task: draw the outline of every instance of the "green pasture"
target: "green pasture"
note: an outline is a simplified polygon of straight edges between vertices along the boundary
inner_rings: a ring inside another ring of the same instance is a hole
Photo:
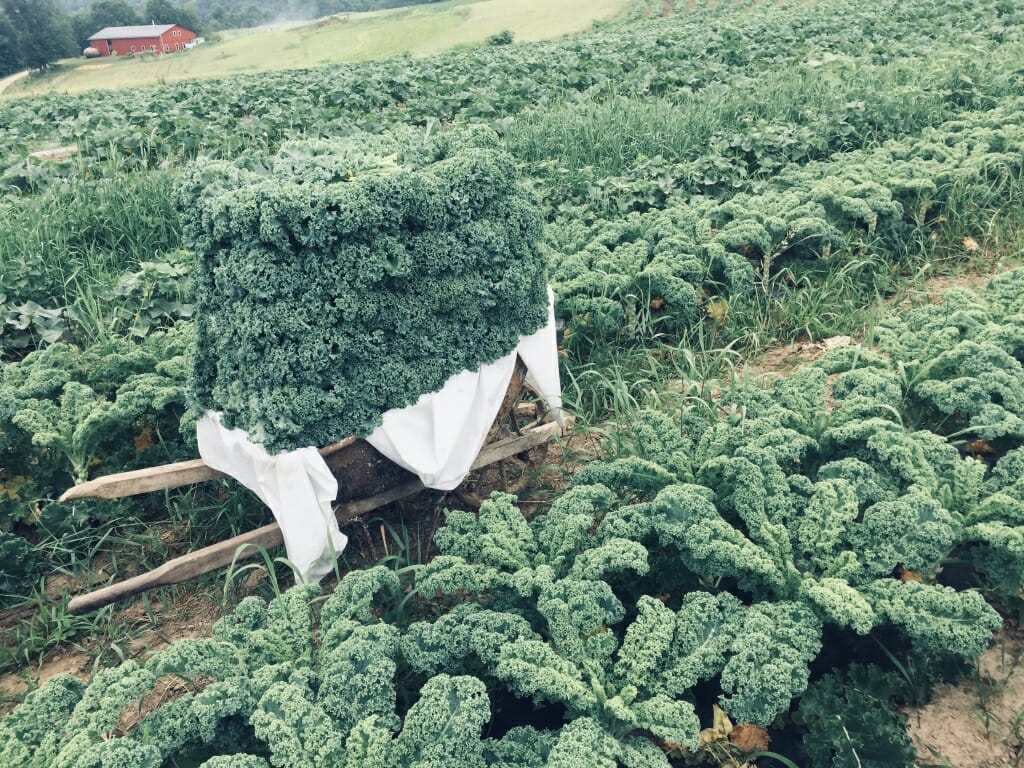
[[[557,4],[542,0],[485,0],[478,2],[453,1],[377,12],[342,14],[301,26],[265,27],[248,30],[235,30],[190,51],[159,57],[84,60],[68,58],[54,67],[48,74],[29,78],[9,87],[4,95],[15,96],[56,92],[76,93],[94,89],[123,89],[194,78],[214,78],[243,73],[314,67],[334,63],[361,61],[397,55],[426,56],[461,46],[478,44],[500,31],[510,30],[515,41],[535,41],[586,30],[596,21],[613,18],[632,3],[628,0],[566,0]]]

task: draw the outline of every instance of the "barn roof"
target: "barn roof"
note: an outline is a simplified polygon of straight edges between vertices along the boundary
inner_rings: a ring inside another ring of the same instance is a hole
[[[102,29],[90,37],[89,40],[100,39],[152,38],[158,37],[178,25],[174,24],[163,24],[161,25],[148,25],[108,27]]]

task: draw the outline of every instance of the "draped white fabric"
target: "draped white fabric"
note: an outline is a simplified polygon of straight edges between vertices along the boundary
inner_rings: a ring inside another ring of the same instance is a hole
[[[385,412],[382,423],[366,440],[389,459],[419,476],[426,487],[450,491],[461,483],[478,455],[499,409],[513,372],[517,355],[523,359],[528,371],[527,382],[540,393],[561,424],[561,397],[552,293],[549,288],[549,323],[536,333],[522,338],[515,351],[475,372],[464,371],[450,378],[440,391],[423,395],[414,405]],[[348,541],[340,531],[331,506],[338,493],[337,482],[317,450],[311,447],[270,456],[262,445],[251,443],[242,429],[226,430],[215,413],[208,411],[197,427],[200,454],[208,465],[232,477],[255,492],[270,508],[283,531],[288,557],[305,581],[317,583],[333,569],[335,558]]]

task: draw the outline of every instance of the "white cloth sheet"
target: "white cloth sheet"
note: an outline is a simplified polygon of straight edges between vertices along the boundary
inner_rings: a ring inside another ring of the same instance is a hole
[[[384,413],[382,423],[366,440],[386,457],[417,475],[426,487],[449,491],[461,484],[482,447],[504,397],[518,354],[527,366],[527,383],[540,393],[559,422],[563,422],[552,292],[549,288],[549,323],[535,334],[523,337],[514,352],[474,372],[465,371],[450,378],[440,391],[423,395],[414,405]],[[200,454],[208,465],[232,477],[255,492],[271,509],[282,529],[289,560],[296,566],[302,579],[316,584],[332,570],[337,555],[348,542],[338,527],[331,505],[338,492],[337,482],[316,448],[310,447],[270,456],[261,445],[250,442],[243,429],[225,430],[216,413],[208,412],[196,426]]]

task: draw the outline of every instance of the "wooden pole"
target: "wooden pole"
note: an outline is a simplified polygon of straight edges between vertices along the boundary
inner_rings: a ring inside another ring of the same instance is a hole
[[[114,499],[198,483],[227,476],[209,466],[201,459],[181,462],[100,477],[74,486],[61,495],[59,501],[63,502],[86,498]],[[326,458],[347,448],[356,442],[356,438],[350,437],[318,450]]]
[[[79,615],[153,588],[180,583],[231,564],[235,560],[243,560],[258,556],[258,548],[271,549],[283,545],[283,536],[278,525],[274,523],[171,560],[153,570],[72,599],[69,604],[69,613]],[[552,422],[526,431],[522,434],[501,440],[483,448],[471,468],[475,470],[531,449],[548,441],[563,430],[557,423]],[[416,479],[366,499],[345,503],[334,509],[341,523],[390,503],[415,494],[425,487]],[[571,429],[571,418],[567,423],[566,429]],[[243,551],[236,554],[240,547],[247,547]]]

